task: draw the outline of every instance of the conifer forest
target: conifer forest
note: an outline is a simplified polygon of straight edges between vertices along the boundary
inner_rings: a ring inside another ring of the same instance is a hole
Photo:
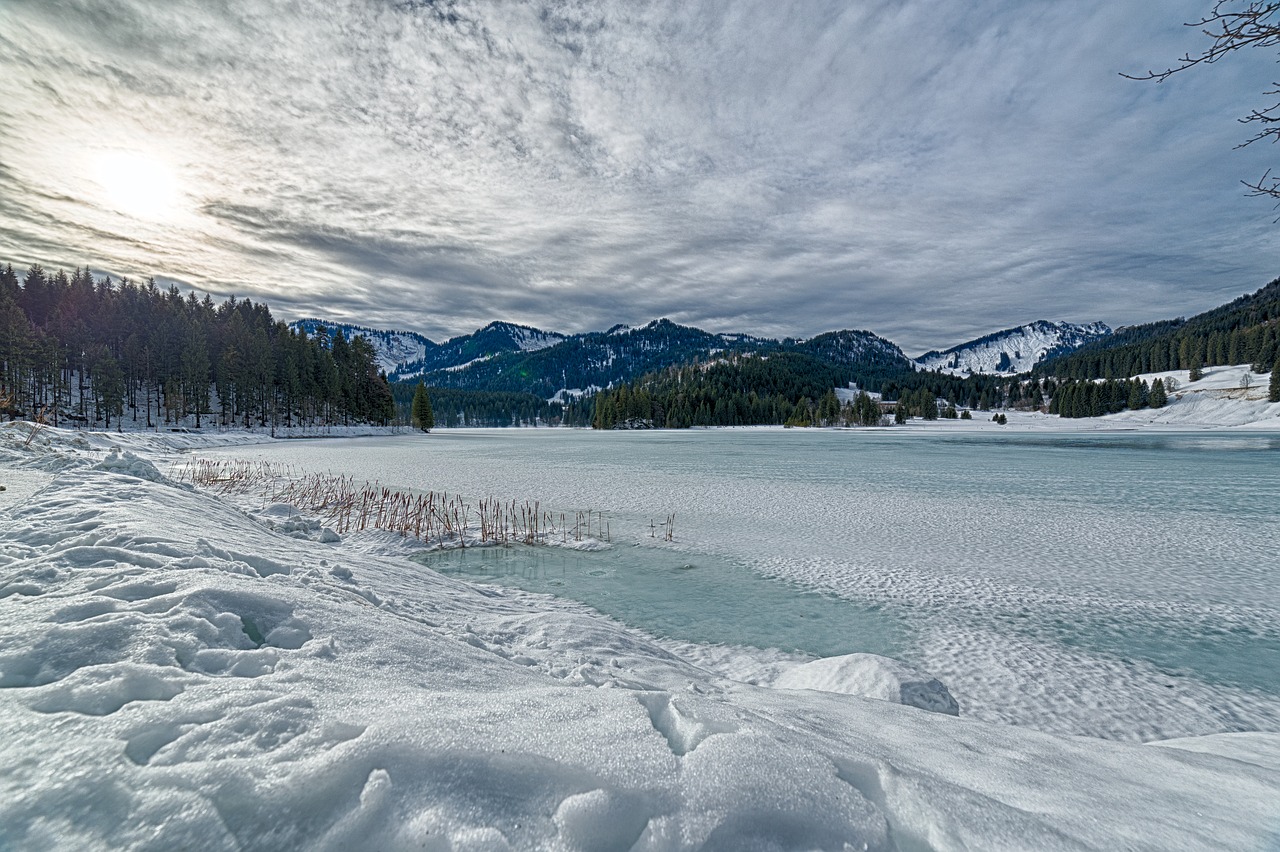
[[[396,412],[390,388],[376,365],[374,349],[362,338],[299,333],[273,318],[266,304],[230,298],[220,303],[156,285],[94,276],[86,269],[50,273],[34,264],[20,277],[10,264],[0,270],[0,414],[66,426],[129,428],[225,427],[256,428],[390,422]]]

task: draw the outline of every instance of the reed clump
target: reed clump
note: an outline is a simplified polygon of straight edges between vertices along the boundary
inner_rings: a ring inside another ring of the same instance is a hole
[[[409,492],[369,482],[357,482],[353,476],[328,473],[302,473],[284,465],[263,462],[195,458],[175,470],[174,479],[224,494],[259,494],[265,502],[286,503],[317,516],[340,534],[369,530],[387,530],[429,544],[447,546],[577,543],[592,539],[611,543],[611,522],[602,511],[587,510],[569,514],[545,510],[538,501],[481,499],[474,505],[446,492]]]

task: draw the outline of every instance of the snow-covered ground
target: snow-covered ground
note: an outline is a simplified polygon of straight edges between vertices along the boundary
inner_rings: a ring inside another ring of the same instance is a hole
[[[0,483],[20,483],[0,514],[0,849],[1266,849],[1280,843],[1280,734],[1223,734],[1145,745],[1046,734],[893,703],[931,679],[891,661],[853,658],[784,671],[775,688],[737,681],[572,602],[449,579],[401,558],[396,540],[368,534],[322,545],[288,522],[289,508],[230,503],[166,478],[175,449],[233,438],[185,434],[83,435],[50,428],[27,442],[28,426],[0,425]]]
[[[590,385],[586,388],[562,388],[556,391],[547,401],[553,403],[569,404],[580,399],[585,395],[596,393],[604,389],[597,385]]]
[[[973,420],[912,420],[907,426],[898,428],[961,431],[1061,431],[1080,432],[1142,429],[1184,431],[1196,431],[1228,428],[1280,431],[1280,403],[1267,402],[1269,374],[1251,372],[1249,365],[1206,367],[1200,381],[1190,382],[1188,370],[1167,371],[1137,376],[1150,384],[1156,378],[1176,380],[1177,389],[1169,394],[1169,403],[1161,409],[1128,410],[1097,418],[1065,418],[1040,412],[1006,411],[1007,425],[1002,426],[990,421],[993,412],[973,411]],[[1242,388],[1244,373],[1250,374],[1250,388]]]

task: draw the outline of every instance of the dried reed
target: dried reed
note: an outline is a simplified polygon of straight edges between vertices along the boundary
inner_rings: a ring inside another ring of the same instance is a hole
[[[590,510],[573,514],[571,525],[565,515],[543,510],[538,501],[480,499],[475,506],[445,492],[405,492],[370,482],[357,483],[351,475],[298,472],[287,466],[265,462],[195,458],[174,470],[175,479],[223,494],[259,494],[265,502],[286,503],[319,516],[340,534],[371,529],[390,531],[431,544],[463,547],[477,545],[547,544],[558,538],[564,544],[594,539],[611,543],[611,525],[604,513]],[[671,542],[672,515],[667,524],[666,540]]]

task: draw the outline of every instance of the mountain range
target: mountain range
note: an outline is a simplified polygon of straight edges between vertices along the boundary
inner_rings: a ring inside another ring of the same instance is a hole
[[[738,333],[712,333],[663,318],[639,327],[616,325],[606,331],[567,335],[505,322],[494,322],[474,332],[437,343],[415,332],[374,329],[363,326],[306,319],[291,324],[313,336],[321,326],[349,337],[362,334],[376,348],[379,364],[392,381],[420,380],[430,386],[492,391],[531,392],[543,398],[564,400],[596,388],[610,387],[671,366],[739,355],[766,355],[773,352],[798,352],[840,366],[857,366],[861,372],[880,374],[910,370],[940,370],[955,375],[1012,375],[1029,370],[1047,358],[1068,352],[1112,333],[1104,323],[1079,324],[1041,321],[997,332],[940,352],[933,351],[912,360],[895,344],[866,330],[840,330],[805,339],[769,339]]]
[[[364,336],[375,348],[379,365],[391,380],[407,380],[440,370],[461,370],[468,365],[503,353],[530,352],[556,345],[566,339],[564,335],[539,330],[531,327],[496,321],[471,334],[459,336],[440,344],[416,332],[382,330],[359,325],[329,322],[309,317],[289,325],[314,337],[318,328],[323,327],[330,332],[340,330],[345,337]]]

